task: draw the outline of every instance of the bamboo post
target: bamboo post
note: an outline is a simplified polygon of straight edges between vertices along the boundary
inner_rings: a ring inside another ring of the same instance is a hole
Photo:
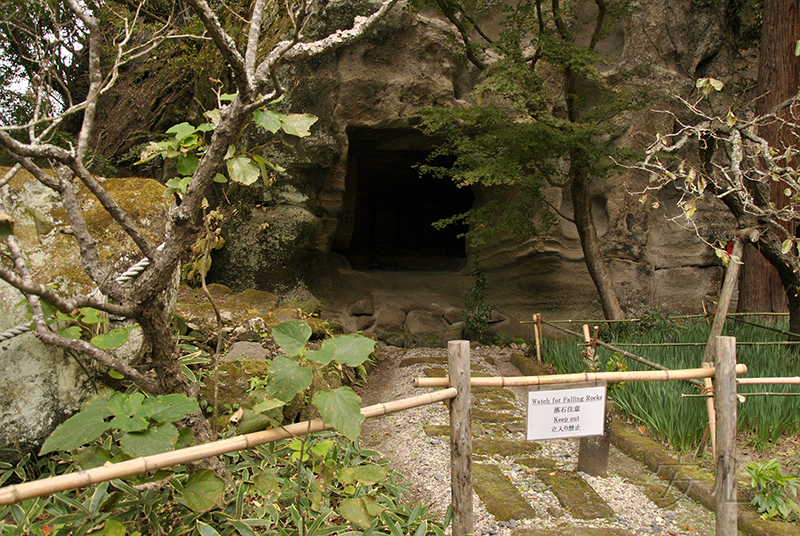
[[[224,454],[230,452],[251,448],[263,444],[323,430],[329,428],[320,418],[315,420],[291,424],[275,429],[265,430],[177,450],[134,459],[48,478],[0,488],[0,505],[13,504],[23,500],[112,480],[131,476]],[[454,398],[457,393],[455,389],[445,389],[440,391],[362,408],[361,413],[367,419]]]
[[[472,455],[470,367],[470,342],[466,341],[448,341],[449,358],[448,363],[450,388],[457,389],[457,395],[450,402],[450,434],[452,517],[452,536],[462,536],[474,533],[472,466]]]
[[[513,387],[551,385],[571,383],[623,382],[688,380],[715,376],[715,367],[704,368],[650,371],[594,372],[539,376],[483,377],[471,378],[470,386],[481,387]],[[449,378],[419,377],[414,379],[414,386],[419,388],[440,387],[449,387]],[[741,363],[736,365],[736,374],[743,374],[747,373],[747,366]]]
[[[710,395],[706,399],[708,417],[707,434],[704,432],[704,439],[711,438],[712,450],[712,456],[716,457],[716,418],[714,396],[714,386],[711,376],[703,379],[704,385],[703,394]],[[713,363],[705,361],[701,364],[703,368],[713,368]],[[698,454],[702,453],[698,448]]]
[[[738,277],[739,268],[744,246],[742,240],[737,238],[734,243],[733,249],[725,275],[717,306],[716,312],[704,354],[703,365],[712,366],[715,353],[715,342],[722,332]],[[716,458],[716,442],[714,396],[706,398],[709,423],[710,435],[712,439],[712,452]],[[711,378],[705,378],[704,383],[704,391],[713,393],[713,384]]]
[[[542,328],[542,316],[539,312],[533,315],[534,327],[534,334],[535,338],[536,352],[537,361],[540,365],[542,362],[541,348]]]
[[[717,425],[716,429],[717,441],[715,501],[716,505],[716,520],[715,535],[722,536],[737,534],[737,525],[738,507],[736,499],[736,434],[737,406],[735,365],[736,361],[736,339],[732,337],[716,337],[717,363],[715,380]]]

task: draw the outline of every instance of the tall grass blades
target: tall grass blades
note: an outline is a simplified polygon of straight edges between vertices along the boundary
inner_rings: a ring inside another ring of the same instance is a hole
[[[684,381],[664,382],[627,382],[623,389],[615,389],[611,395],[616,405],[624,414],[646,426],[654,436],[680,450],[691,450],[700,440],[707,423],[706,405],[703,398],[681,397],[682,394],[700,394],[699,387]],[[633,328],[601,332],[600,339],[671,369],[696,368],[700,366],[710,327],[704,320],[681,324],[676,323],[641,326],[638,330]],[[745,402],[738,405],[738,429],[749,437],[756,448],[763,447],[786,434],[795,434],[800,431],[800,396],[746,396],[750,393],[772,393],[797,392],[797,386],[759,385],[748,385],[739,387],[739,393],[745,396]],[[737,361],[748,365],[748,377],[772,377],[797,376],[800,358],[790,347],[783,345],[765,345],[751,346],[739,344],[737,348]],[[585,368],[581,354],[583,347],[576,339],[566,340],[546,340],[543,347],[544,359],[562,373],[582,372]],[[760,341],[764,342],[785,340],[785,336],[763,328],[728,320],[723,334],[736,337],[738,341]],[[606,363],[613,354],[609,350],[598,347],[598,362]],[[627,360],[628,370],[647,370],[645,366],[633,360]],[[669,346],[664,343],[695,343],[690,346]],[[787,329],[778,323],[768,325],[781,329]],[[656,346],[626,346],[632,343]]]

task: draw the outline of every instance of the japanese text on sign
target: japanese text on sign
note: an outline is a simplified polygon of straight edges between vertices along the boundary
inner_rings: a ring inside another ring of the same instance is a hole
[[[568,389],[529,391],[528,398],[527,440],[532,440],[581,437],[603,435],[606,390],[604,386]]]

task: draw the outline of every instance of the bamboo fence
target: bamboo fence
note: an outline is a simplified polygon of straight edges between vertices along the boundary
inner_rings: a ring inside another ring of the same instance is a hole
[[[181,464],[197,461],[231,452],[250,448],[267,443],[330,429],[321,418],[272,429],[250,433],[214,442],[98,467],[25,483],[0,488],[0,505],[12,504],[23,500],[121,478],[127,477]],[[457,394],[455,387],[396,401],[373,405],[361,409],[361,413],[367,419],[454,398]]]

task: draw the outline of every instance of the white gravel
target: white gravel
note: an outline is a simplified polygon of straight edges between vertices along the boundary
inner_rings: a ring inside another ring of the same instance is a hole
[[[621,528],[637,535],[714,536],[714,516],[692,500],[684,497],[671,509],[662,509],[648,499],[641,489],[614,473],[614,466],[610,467],[609,476],[602,478],[581,474],[615,512],[616,517],[600,520],[575,519],[536,476],[536,471],[516,464],[507,458],[495,456],[480,463],[496,463],[517,486],[536,511],[535,519],[500,522],[488,513],[478,497],[474,494],[474,510],[476,534],[512,535],[517,528],[539,529],[568,526]],[[407,478],[416,497],[433,504],[436,510],[444,513],[450,501],[449,447],[447,437],[427,437],[422,428],[426,425],[448,425],[448,413],[445,404],[436,404],[412,409],[370,420],[364,424],[365,442],[385,455],[392,467]],[[402,360],[422,357],[447,356],[446,349],[388,349],[370,380],[370,387],[361,393],[366,405],[400,399],[432,391],[413,388],[413,378],[424,376],[424,371],[433,366],[417,364],[405,367],[399,367]],[[494,376],[520,374],[509,361],[512,348],[480,347],[471,351],[473,367]],[[554,460],[558,469],[575,470],[579,439],[562,439],[540,442],[542,449],[531,454]],[[641,478],[654,483],[664,483],[643,468]],[[525,393],[517,392],[517,406],[522,410],[525,406]],[[504,439],[524,440],[524,434],[505,434]],[[491,365],[485,358],[490,355]]]

